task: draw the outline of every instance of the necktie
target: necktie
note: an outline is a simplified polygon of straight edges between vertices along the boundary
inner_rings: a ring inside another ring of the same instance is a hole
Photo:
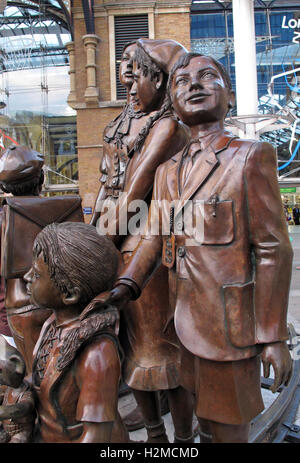
[[[192,140],[189,147],[187,156],[186,157],[183,168],[182,183],[185,187],[185,185],[188,180],[189,175],[194,163],[196,152],[197,154],[200,150],[201,152],[201,143],[197,140]]]

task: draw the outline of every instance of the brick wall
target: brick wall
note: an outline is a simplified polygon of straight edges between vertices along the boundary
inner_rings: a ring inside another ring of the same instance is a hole
[[[175,40],[179,42],[189,50],[190,50],[190,15],[185,13],[169,13],[165,14],[155,14],[155,39],[165,39],[167,38]]]
[[[79,188],[79,192],[82,199],[83,207],[93,207],[94,203],[99,187],[99,177],[100,179],[99,167],[102,156],[102,147],[96,145],[102,145],[102,136],[104,129],[110,121],[120,113],[121,108],[102,108],[100,109],[85,109],[77,111],[78,149]],[[85,219],[89,220],[90,216]]]

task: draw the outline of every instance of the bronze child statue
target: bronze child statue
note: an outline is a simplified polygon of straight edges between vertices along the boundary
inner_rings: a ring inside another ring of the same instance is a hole
[[[130,91],[133,84],[133,60],[137,47],[136,40],[125,44],[123,51],[119,68],[119,77],[120,83],[127,89],[127,102],[121,113],[113,120],[108,124],[103,133],[103,154],[100,165],[101,178],[100,179],[100,186],[95,204],[93,214],[90,223],[96,226],[98,220],[101,214],[98,205],[103,200],[110,196],[117,198],[124,187],[123,182],[126,166],[129,161],[128,154],[133,147],[137,135],[144,126],[150,116],[146,113],[142,112],[140,108],[134,106]]]
[[[29,385],[24,379],[26,369],[24,361],[21,355],[14,347],[10,345],[4,337],[0,334],[0,385],[8,386],[4,390],[3,394],[0,398],[0,421],[3,425],[0,431],[0,442],[5,443],[24,443],[31,442],[33,434],[35,418],[34,397]]]
[[[52,224],[46,227],[39,233],[34,242],[32,269],[24,276],[31,302],[42,308],[48,308],[53,312],[44,324],[34,351],[32,385],[37,397],[36,407],[38,416],[39,426],[36,441],[58,443],[127,442],[127,433],[121,422],[117,407],[118,401],[118,388],[120,376],[120,361],[117,336],[119,320],[117,308],[104,305],[99,312],[83,312],[84,306],[100,291],[106,291],[110,289],[115,279],[119,258],[117,250],[109,237],[99,236],[94,226],[85,224],[65,222],[61,224]]]
[[[127,211],[127,206],[137,200],[150,202],[156,168],[172,156],[176,151],[184,146],[187,140],[186,129],[170,111],[170,103],[166,93],[168,73],[178,58],[186,53],[185,48],[176,41],[137,39],[132,71],[134,79],[130,92],[132,112],[142,112],[143,116],[136,122],[130,125],[127,133],[122,136],[111,128],[104,133],[104,153],[102,165],[102,185],[98,197],[98,206],[102,200],[113,202],[116,207],[116,214],[110,221],[110,228],[107,232],[122,253],[123,263],[127,264],[139,240],[139,235],[131,232],[128,225],[133,214]],[[140,300],[130,302],[120,326],[120,339],[124,350],[123,379],[129,385],[142,412],[148,436],[148,442],[169,442],[161,415],[158,393],[162,390],[167,391],[168,398],[175,428],[175,440],[179,442],[193,442],[191,396],[179,386],[180,351],[172,322],[173,312],[166,289],[168,285],[168,271],[161,265],[156,274],[146,287]],[[98,218],[100,223],[105,215],[100,212],[93,219]],[[115,134],[111,139],[107,138],[109,133]],[[122,219],[126,210],[126,219]],[[120,230],[125,227],[125,234]]]
[[[165,200],[161,211],[162,223],[170,223],[169,232],[153,234],[149,225],[130,262],[122,272],[109,298],[105,295],[98,301],[123,304],[126,299],[137,299],[160,261],[169,268],[169,279],[174,282],[175,324],[176,332],[181,343],[181,384],[195,393],[195,412],[202,430],[212,435],[212,442],[248,442],[250,421],[264,409],[260,386],[260,364],[262,360],[267,375],[271,364],[275,372],[273,392],[290,379],[291,359],[286,342],[288,335],[286,319],[293,252],[289,240],[277,179],[276,153],[270,144],[249,140],[241,140],[224,130],[224,120],[228,110],[235,102],[228,75],[222,65],[210,57],[189,53],[177,62],[170,74],[168,86],[174,111],[191,130],[190,140],[186,147],[157,169],[153,191],[153,200]],[[97,298],[91,305],[97,306]]]
[[[6,245],[5,240],[7,224],[3,212],[1,218],[2,237],[1,244],[1,278],[5,279],[5,306],[7,313],[8,323],[18,351],[22,354],[28,371],[30,371],[30,364],[33,348],[38,336],[40,328],[45,320],[50,314],[48,310],[41,311],[37,313],[34,306],[29,303],[29,298],[27,294],[24,281],[16,274],[8,276],[4,269],[10,262],[13,248],[18,249],[25,253],[25,245],[23,240],[14,239],[14,245],[10,242]],[[44,159],[43,155],[24,146],[17,146],[13,145],[4,152],[0,160],[0,185],[3,191],[12,194],[15,198],[26,197],[38,198],[44,181],[44,173],[43,171]],[[16,228],[15,223],[13,226],[9,225],[11,230]],[[8,199],[13,202],[13,197]]]
[[[2,231],[1,246],[1,275],[5,280],[5,304],[9,326],[17,348],[26,363],[27,373],[31,372],[32,353],[43,323],[50,314],[49,309],[39,309],[30,303],[23,277],[31,266],[33,241],[38,232],[46,225],[52,222],[59,222],[64,220],[79,221],[83,220],[80,197],[70,195],[50,197],[44,197],[40,196],[44,179],[43,167],[44,163],[44,158],[42,154],[25,146],[20,145],[7,148],[0,160],[0,186],[4,191],[13,195],[4,199],[3,213],[1,215],[1,227]]]

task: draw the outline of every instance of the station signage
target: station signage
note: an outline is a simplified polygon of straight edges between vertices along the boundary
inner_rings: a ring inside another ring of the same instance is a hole
[[[280,188],[280,193],[296,193],[296,187],[283,187],[285,188]]]
[[[299,31],[295,31],[294,29],[300,29],[300,19],[298,19],[292,18],[288,20],[286,16],[283,16],[282,25],[281,27],[285,29],[291,29],[294,30],[294,38],[293,36],[292,42],[295,43],[299,44],[300,42],[300,33]]]

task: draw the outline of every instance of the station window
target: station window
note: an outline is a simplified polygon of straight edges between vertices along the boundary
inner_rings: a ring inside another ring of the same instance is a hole
[[[114,16],[115,48],[115,56],[116,88],[116,96],[117,100],[126,99],[126,90],[121,84],[119,80],[119,67],[121,59],[123,48],[126,43],[136,40],[140,38],[149,38],[148,14],[142,14],[138,15]]]
[[[0,156],[9,145],[16,144],[25,145],[42,153],[45,158],[45,181],[44,186],[47,192],[65,191],[78,191],[78,162],[76,148],[77,141],[76,120],[76,112],[66,103],[69,91],[69,67],[68,54],[65,44],[71,40],[71,35],[66,18],[61,9],[51,1],[48,8],[43,8],[35,2],[8,2],[6,8],[2,8],[2,14],[0,1]],[[50,4],[54,5],[56,14],[50,9]]]

